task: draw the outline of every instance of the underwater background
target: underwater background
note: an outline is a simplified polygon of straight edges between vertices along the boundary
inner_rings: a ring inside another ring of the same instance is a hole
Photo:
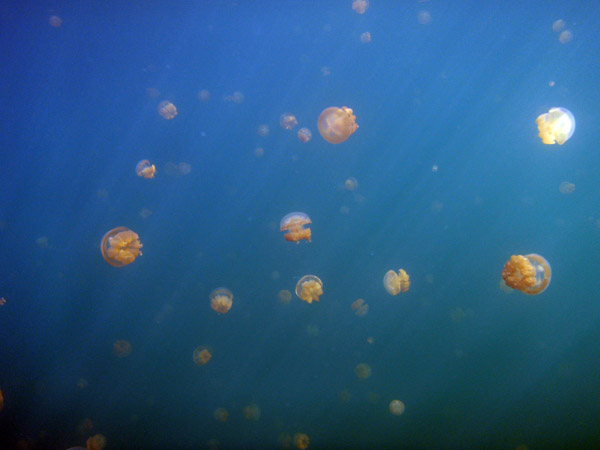
[[[103,435],[107,449],[301,448],[293,437],[305,433],[310,448],[511,449],[594,448],[600,447],[600,89],[599,2],[371,1],[363,15],[352,9],[352,1],[64,1],[0,2],[0,297],[7,299],[0,312],[0,449],[63,449],[85,445],[90,436]],[[540,253],[552,266],[552,280],[546,291],[533,297],[501,286],[501,271],[512,254]],[[102,257],[99,243],[106,232],[121,225],[138,233],[143,254],[126,267],[112,267]],[[340,145],[327,143],[316,129],[319,113],[329,106],[352,107],[359,129]],[[565,145],[543,145],[534,120],[554,106],[571,110],[577,129]],[[311,218],[312,242],[287,242],[278,228],[281,218],[296,210]],[[297,281],[310,273],[324,282],[320,301],[307,304],[294,294]],[[385,272],[402,268],[410,275],[410,291],[391,297],[382,286]],[[233,293],[232,310],[220,315],[211,309],[210,291],[223,285]],[[153,180],[136,176],[136,163],[147,158],[157,169]],[[206,365],[195,365],[191,354],[202,345],[213,355]],[[166,99],[176,107],[178,115],[167,121],[157,110]],[[299,126],[289,131],[278,124],[282,113],[294,114]],[[390,414],[389,403],[396,398],[406,406],[402,415]],[[362,297],[369,311],[358,317],[350,306]],[[296,135],[300,127],[310,128],[313,139],[303,144]],[[131,345],[130,354],[120,354],[113,346],[123,339]],[[361,379],[358,364],[369,365],[370,376]],[[277,298],[283,289],[293,293],[288,303]]]

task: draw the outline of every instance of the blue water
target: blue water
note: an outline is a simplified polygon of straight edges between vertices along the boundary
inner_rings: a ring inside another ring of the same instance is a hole
[[[305,432],[312,448],[508,449],[597,448],[600,444],[600,346],[600,277],[600,140],[599,136],[600,6],[597,2],[430,2],[373,0],[363,16],[353,12],[350,1],[246,1],[134,2],[3,2],[0,7],[0,293],[0,384],[5,401],[0,416],[0,448],[55,449],[84,446],[89,435],[104,434],[107,449],[281,448],[278,438]],[[537,297],[499,289],[500,273],[510,254],[541,253],[552,265],[552,284]],[[144,254],[127,267],[115,268],[104,262],[98,247],[103,234],[120,225],[138,232]],[[345,142],[336,146],[323,141],[316,127],[320,112],[331,105],[352,107],[360,128]],[[556,106],[568,108],[578,121],[575,133],[562,147],[541,144],[534,119]],[[289,305],[278,302],[278,291],[289,290],[307,273],[322,278],[324,293],[319,303],[305,304],[294,295]],[[279,231],[279,220],[294,210],[311,217],[312,243],[287,243]],[[412,278],[409,292],[392,297],[381,282],[387,270],[404,268]],[[221,316],[210,308],[209,292],[222,285],[234,292],[233,307]],[[146,158],[158,167],[153,181],[136,177],[135,165]],[[213,358],[202,368],[192,362],[192,351],[203,344],[211,349]],[[167,121],[156,110],[163,99],[173,102],[179,114]],[[279,126],[280,114],[292,112],[300,124],[290,132]],[[112,344],[122,338],[132,343],[131,355],[119,359]],[[367,315],[357,318],[349,305],[360,296],[370,305]],[[573,40],[563,44],[551,25],[561,18]],[[242,410],[253,403],[261,409],[258,421],[245,420]],[[373,375],[361,381],[353,370],[360,362],[370,365]],[[407,406],[402,416],[390,415],[388,404],[397,398]],[[300,126],[312,130],[312,141],[302,145],[295,135]],[[563,180],[576,184],[572,195],[558,192]],[[216,408],[227,408],[227,422],[215,420]],[[359,181],[355,192],[343,188],[349,176]],[[192,166],[189,175],[173,169],[181,161]],[[243,103],[228,101],[235,91],[244,94]],[[59,28],[48,24],[52,14],[63,19]],[[421,11],[429,12],[430,23],[418,23]],[[262,123],[270,128],[267,137],[256,134]],[[201,88],[211,92],[207,102],[198,99]],[[359,40],[364,31],[372,33],[370,44]],[[80,430],[83,419],[92,421],[92,429]]]

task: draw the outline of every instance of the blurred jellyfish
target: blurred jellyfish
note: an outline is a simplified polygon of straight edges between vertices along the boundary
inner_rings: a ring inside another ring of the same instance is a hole
[[[389,410],[391,414],[398,416],[402,414],[405,410],[405,406],[403,402],[399,400],[395,399],[390,402],[389,406]]]
[[[232,305],[233,294],[229,289],[225,288],[217,288],[211,292],[210,296],[211,302],[211,308],[215,311],[221,314],[227,313],[230,309]]]
[[[558,20],[557,20],[552,24],[552,28],[554,32],[560,32],[565,29],[565,24],[564,20],[560,19]]]
[[[312,133],[311,132],[308,128],[304,127],[299,130],[297,134],[298,138],[302,143],[306,143],[310,141],[312,137]]]
[[[243,410],[244,417],[249,421],[258,421],[260,418],[261,411],[259,406],[256,404],[251,404],[244,407]]]
[[[350,177],[345,181],[344,185],[345,189],[349,190],[350,191],[354,191],[358,189],[358,182],[355,177]]]
[[[372,372],[371,368],[368,364],[364,363],[361,363],[356,366],[354,370],[356,375],[359,379],[366,379],[370,377]]]
[[[559,42],[563,44],[565,44],[571,41],[573,37],[573,36],[572,32],[568,30],[565,30],[561,32],[559,36]]]
[[[369,1],[367,0],[354,0],[352,4],[352,8],[356,13],[360,14],[364,14],[368,8],[369,6]]]
[[[208,363],[212,357],[212,353],[209,351],[207,347],[203,346],[199,346],[194,350],[193,355],[193,360],[195,364],[199,366],[204,365]]]
[[[126,357],[130,355],[132,351],[132,346],[130,342],[126,340],[117,340],[113,345],[113,353],[120,358],[122,358]]]
[[[106,445],[106,439],[104,435],[100,434],[97,434],[87,439],[86,446],[88,450],[102,450]]]
[[[281,127],[287,130],[290,130],[294,128],[298,123],[297,119],[296,118],[293,114],[289,113],[285,113],[281,115],[280,119],[280,123]]]
[[[539,136],[544,144],[551,145],[557,143],[560,145],[564,144],[573,134],[575,130],[576,124],[573,114],[568,109],[560,107],[550,108],[549,112],[541,115],[536,119],[537,127],[538,125]]]
[[[296,433],[293,438],[294,445],[297,449],[301,450],[305,450],[308,447],[309,443],[309,438],[306,434],[302,433]]]
[[[288,290],[280,290],[278,294],[278,299],[281,304],[285,305],[290,303],[292,295],[290,291]]]
[[[361,42],[367,44],[365,43],[370,43],[372,39],[371,36],[370,32],[363,32],[360,37]]]
[[[269,133],[269,126],[265,124],[260,124],[257,129],[257,133],[259,136],[266,137]]]
[[[210,93],[208,90],[204,89],[203,89],[199,91],[198,96],[199,100],[203,101],[204,102],[208,101],[210,98]]]
[[[368,304],[364,302],[365,301],[361,298],[360,298],[356,300],[351,304],[351,309],[354,311],[355,315],[360,317],[365,315],[368,311]]]
[[[139,161],[136,166],[136,172],[139,177],[143,177],[147,179],[154,178],[156,171],[155,165],[152,165],[149,161],[144,159]]]
[[[164,100],[159,104],[158,109],[159,114],[165,119],[169,120],[170,119],[174,118],[177,114],[177,110],[174,104],[167,100]]]
[[[575,184],[565,181],[564,181],[560,183],[559,188],[559,192],[563,194],[572,194],[575,190]]]
[[[49,18],[49,23],[52,27],[57,28],[61,26],[63,22],[61,18],[59,16],[55,15],[51,15]]]
[[[220,422],[226,422],[228,418],[229,414],[227,410],[227,409],[220,407],[215,410],[213,414],[216,420]]]
[[[423,10],[418,12],[417,19],[419,24],[425,25],[429,25],[431,23],[432,17],[431,19],[431,15],[427,10]]]

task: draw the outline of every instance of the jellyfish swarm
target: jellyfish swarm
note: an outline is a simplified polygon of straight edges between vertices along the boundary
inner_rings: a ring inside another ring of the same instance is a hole
[[[319,301],[319,297],[323,294],[322,281],[317,277],[313,275],[305,275],[297,283],[295,291],[297,296],[304,301],[308,302],[309,304],[315,301]]]
[[[540,115],[536,120],[539,132],[539,136],[544,144],[551,145],[557,143],[560,145],[564,144],[574,133],[576,124],[573,114],[568,109],[560,107],[549,109],[548,113]]]
[[[396,295],[401,292],[407,292],[410,286],[410,281],[409,276],[404,269],[399,269],[398,274],[396,274],[393,270],[389,270],[385,275],[383,281],[384,286],[387,292],[391,295]]]
[[[212,309],[218,313],[223,314],[227,313],[230,309],[232,305],[233,294],[229,289],[225,288],[217,288],[211,292],[210,296]]]
[[[328,142],[335,144],[341,143],[348,139],[351,134],[355,132],[358,127],[355,121],[356,117],[351,109],[344,106],[340,108],[336,107],[330,107],[323,110],[318,119],[318,129],[323,138]]]
[[[156,172],[155,166],[151,164],[148,160],[142,160],[137,163],[136,168],[136,172],[139,177],[143,177],[147,179],[153,178]]]
[[[549,285],[551,278],[551,268],[547,260],[538,254],[530,254],[526,255],[512,255],[506,263],[502,272],[502,276],[507,286],[529,295],[534,295],[542,293]]]
[[[311,220],[307,214],[300,212],[292,212],[283,217],[280,223],[280,231],[285,232],[284,237],[287,241],[299,242],[300,240],[305,239],[309,242],[311,241],[311,228],[305,228],[305,225],[310,224]]]
[[[105,234],[101,242],[101,249],[102,255],[106,262],[115,267],[122,267],[131,263],[142,253],[140,249],[142,245],[137,234],[131,230],[125,227],[116,227]]]

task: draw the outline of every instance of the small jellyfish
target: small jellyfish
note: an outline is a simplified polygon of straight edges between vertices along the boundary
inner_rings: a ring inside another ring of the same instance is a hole
[[[174,118],[177,114],[177,110],[174,104],[167,100],[164,100],[159,104],[158,109],[159,114],[165,119],[169,120],[170,119]]]
[[[49,23],[52,27],[57,28],[61,26],[63,22],[63,21],[60,17],[56,15],[53,15],[49,17]]]
[[[285,232],[284,236],[285,240],[299,243],[300,240],[305,239],[309,242],[311,242],[311,229],[304,226],[312,223],[308,215],[302,212],[292,212],[283,217],[280,223],[280,231]]]
[[[404,269],[399,269],[398,274],[396,274],[393,270],[389,270],[385,275],[383,281],[384,286],[387,292],[391,295],[396,295],[401,292],[407,292],[410,286],[410,281],[409,276]]]
[[[358,189],[358,182],[355,177],[350,177],[345,181],[344,185],[345,189],[349,191],[354,191]]]
[[[1,297],[0,300],[0,306],[4,306],[6,303],[6,299],[3,297]]]
[[[3,394],[1,388],[0,391],[0,410],[1,412],[4,406],[4,399]]]
[[[243,410],[244,417],[249,421],[258,421],[260,418],[261,411],[259,405],[255,404],[251,404],[244,407]]]
[[[140,255],[142,255],[141,249],[142,245],[137,234],[131,230],[125,227],[116,227],[105,234],[101,242],[101,249],[102,255],[106,262],[115,267],[122,267],[131,263]]]
[[[304,433],[296,433],[293,438],[294,445],[297,449],[301,450],[305,450],[308,447],[309,443],[309,437]]]
[[[565,181],[564,181],[560,183],[559,188],[559,192],[563,194],[572,194],[575,190],[575,184]]]
[[[204,102],[208,101],[210,99],[210,95],[211,95],[209,91],[205,89],[203,89],[199,91],[198,96],[199,100],[203,101]]]
[[[265,124],[260,124],[257,129],[257,133],[259,136],[266,137],[269,133],[269,126]]]
[[[371,36],[370,32],[363,32],[360,37],[361,42],[367,44],[365,43],[370,43],[372,39]]]
[[[130,342],[126,340],[117,340],[113,345],[113,352],[117,357],[122,358],[126,357],[130,355],[132,351],[132,346]]]
[[[571,41],[573,37],[573,35],[571,31],[569,30],[565,30],[561,32],[559,36],[559,42],[563,44],[565,44]]]
[[[365,301],[361,298],[360,298],[356,300],[351,304],[351,309],[354,311],[355,315],[360,317],[365,315],[368,311],[368,304],[364,302]]]
[[[304,275],[298,282],[296,286],[295,292],[298,297],[304,301],[308,302],[309,304],[315,301],[319,301],[319,297],[324,293],[322,288],[323,284],[321,280],[317,277],[313,275]]]
[[[431,23],[432,19],[431,15],[428,11],[424,10],[418,12],[417,19],[419,24],[423,25],[427,25]]]
[[[552,28],[554,32],[559,32],[563,31],[565,27],[565,23],[564,20],[560,19],[559,19],[552,23]]]
[[[229,289],[225,288],[217,288],[211,292],[210,296],[211,302],[211,306],[213,310],[221,314],[227,313],[230,309],[232,305],[233,294]]]
[[[356,13],[360,14],[364,14],[368,8],[369,6],[369,1],[367,0],[354,0],[352,4],[352,8]]]
[[[226,408],[220,407],[215,410],[213,414],[216,420],[220,422],[226,422],[229,414]]]
[[[203,346],[199,346],[194,350],[193,355],[193,360],[195,364],[199,366],[207,364],[212,357],[212,353],[209,351],[207,347]]]
[[[330,107],[323,110],[318,119],[318,128],[320,133],[325,140],[330,143],[337,144],[341,143],[347,140],[349,136],[355,132],[358,127],[356,123],[356,117],[351,109],[344,106],[340,108],[336,107]]]
[[[547,260],[538,254],[529,254],[527,255],[513,255],[506,263],[502,272],[502,277],[508,287],[519,290],[525,294],[534,295],[542,293],[549,285],[551,278],[551,268]]]
[[[389,410],[391,414],[398,416],[402,414],[405,410],[405,406],[403,402],[399,400],[395,399],[390,402],[389,406]]]
[[[311,132],[308,128],[304,127],[299,130],[297,134],[298,138],[302,143],[306,143],[310,141],[312,137],[312,133]]]
[[[536,120],[539,132],[539,136],[544,144],[551,145],[557,143],[560,145],[564,144],[573,134],[575,130],[576,124],[573,114],[568,109],[560,107],[550,108],[548,113],[540,115]]]
[[[286,305],[290,303],[292,295],[290,291],[288,290],[280,290],[278,294],[278,299],[281,304]]]
[[[284,129],[289,130],[293,129],[298,123],[297,119],[296,118],[293,114],[289,113],[285,113],[281,115],[280,120],[280,124]]]
[[[100,434],[96,434],[88,439],[86,443],[87,450],[102,450],[106,445],[106,439],[104,435]]]
[[[372,372],[371,367],[367,364],[365,363],[361,363],[356,366],[354,370],[357,377],[361,379],[366,379],[370,377]]]
[[[139,177],[143,177],[147,179],[154,178],[156,171],[155,165],[153,165],[147,160],[142,160],[137,163],[136,168],[136,172]]]

